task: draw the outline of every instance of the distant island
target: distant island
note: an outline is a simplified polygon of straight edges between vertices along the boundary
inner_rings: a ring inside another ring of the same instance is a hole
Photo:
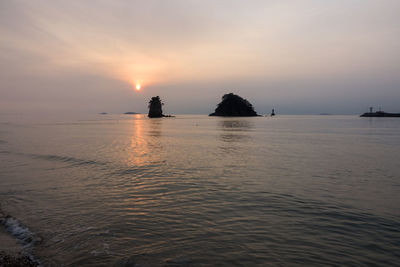
[[[105,112],[102,112],[98,114],[102,115],[107,115],[109,113]]]
[[[126,112],[123,114],[139,114],[141,113],[133,112]]]
[[[359,116],[362,117],[400,117],[400,113],[388,113],[380,110],[375,112],[373,112],[373,108],[371,106],[370,108],[370,112],[365,113]]]
[[[226,94],[222,97],[222,101],[217,105],[217,107],[213,113],[209,114],[209,116],[259,116],[255,111],[251,103],[239,96],[232,93],[228,93],[230,94]]]

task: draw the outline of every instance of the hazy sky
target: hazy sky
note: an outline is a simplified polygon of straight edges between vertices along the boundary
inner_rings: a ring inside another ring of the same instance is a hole
[[[211,113],[224,93],[234,92],[249,100],[259,113],[267,113],[274,107],[278,113],[296,114],[329,112],[343,114],[364,112],[370,106],[382,107],[386,111],[400,111],[400,0],[282,0],[239,1],[229,0],[133,1],[111,0],[1,0],[0,5],[0,112],[63,112],[68,111],[91,112],[119,112],[130,111],[147,112],[147,103],[151,96],[158,95],[165,101],[165,113]],[[133,90],[137,82],[143,86],[140,92]]]

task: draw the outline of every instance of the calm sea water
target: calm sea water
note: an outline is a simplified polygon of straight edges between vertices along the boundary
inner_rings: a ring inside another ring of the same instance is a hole
[[[45,265],[110,266],[235,266],[340,265],[398,265],[400,261],[400,118],[360,118],[356,116],[288,116],[245,118],[224,118],[182,115],[175,118],[149,119],[142,115],[98,115],[90,118],[45,120],[24,120],[11,116],[0,116],[0,199],[4,228],[24,245],[26,250]],[[4,220],[4,214],[12,216]]]

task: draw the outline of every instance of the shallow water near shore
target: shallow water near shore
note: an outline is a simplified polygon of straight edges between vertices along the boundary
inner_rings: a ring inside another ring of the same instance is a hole
[[[369,265],[392,266],[400,262],[400,165],[397,160],[400,149],[400,118],[362,118],[355,116],[288,116],[241,118],[223,118],[193,115],[181,115],[174,118],[149,119],[143,115],[99,115],[58,119],[26,119],[22,116],[0,115],[0,200],[2,213],[8,215],[14,225],[26,230],[31,236],[24,240],[9,227],[2,227],[44,265],[110,266],[233,266],[300,265]]]

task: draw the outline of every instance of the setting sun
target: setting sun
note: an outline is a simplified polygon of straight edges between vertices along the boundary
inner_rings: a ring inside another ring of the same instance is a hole
[[[141,88],[141,85],[140,84],[136,84],[136,89],[138,92]]]

